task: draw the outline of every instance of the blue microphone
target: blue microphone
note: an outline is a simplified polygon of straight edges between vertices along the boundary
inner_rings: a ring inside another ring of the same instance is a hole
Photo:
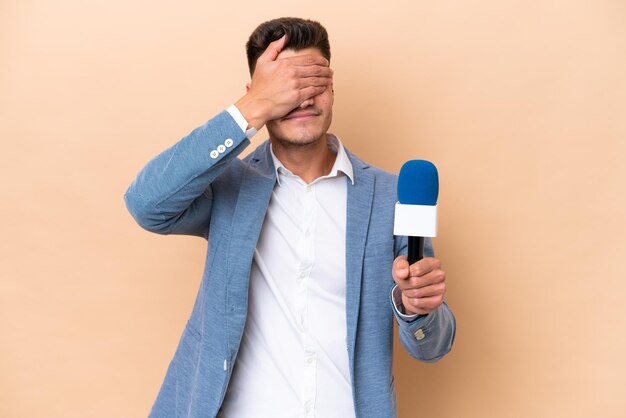
[[[439,182],[437,169],[433,163],[423,160],[412,160],[405,163],[400,170],[397,189],[398,201],[395,208],[394,235],[408,236],[408,261],[410,265],[423,258],[424,237],[435,237],[437,232],[437,201],[439,190]]]

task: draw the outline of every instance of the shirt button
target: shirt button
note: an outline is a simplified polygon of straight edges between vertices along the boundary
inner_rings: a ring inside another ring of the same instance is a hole
[[[223,365],[223,368],[225,372],[227,369],[227,361],[225,358]]]
[[[298,276],[299,279],[304,279],[305,277],[305,273],[303,272],[301,272]]]
[[[210,156],[212,159],[216,159],[219,155],[219,152],[216,150],[214,150],[210,152]]]
[[[306,230],[305,233],[305,237],[307,237],[307,238],[311,235],[311,231],[310,230]]]
[[[221,153],[225,152],[226,148],[226,146],[224,145],[220,145],[217,147],[217,151],[220,153]]]
[[[230,138],[229,138],[225,140],[224,145],[227,147],[231,147],[234,143],[232,139]]]
[[[313,358],[311,357],[309,357],[306,361],[309,365],[313,363]]]

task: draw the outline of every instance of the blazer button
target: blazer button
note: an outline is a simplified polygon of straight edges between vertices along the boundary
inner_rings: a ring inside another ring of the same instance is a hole
[[[424,339],[425,337],[425,335],[422,329],[421,328],[416,331],[415,331],[414,335],[416,339],[420,341]]]
[[[232,147],[234,143],[232,139],[230,138],[229,138],[225,140],[224,145],[227,147]]]
[[[216,150],[214,150],[210,152],[210,156],[212,159],[216,159],[219,155],[219,152]]]

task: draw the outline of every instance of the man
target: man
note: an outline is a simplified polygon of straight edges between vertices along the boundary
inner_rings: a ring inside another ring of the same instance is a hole
[[[337,137],[327,132],[332,118],[333,93],[329,43],[325,29],[317,22],[285,17],[261,24],[252,34],[247,45],[248,61],[252,78],[244,97],[149,162],[124,195],[130,212],[142,227],[161,234],[191,234],[209,239],[205,271],[196,302],[151,413],[155,417],[367,417],[380,418],[396,416],[392,359],[393,319],[395,314],[403,345],[412,356],[422,361],[436,361],[450,350],[456,329],[453,315],[444,302],[445,276],[438,260],[430,256],[409,266],[406,257],[406,239],[392,236],[397,177],[364,163],[345,149]],[[242,160],[235,157],[250,143],[249,138],[265,124],[271,138]],[[429,239],[425,253],[433,256]]]

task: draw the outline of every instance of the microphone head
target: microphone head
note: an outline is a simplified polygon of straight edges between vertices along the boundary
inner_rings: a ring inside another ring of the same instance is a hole
[[[400,171],[397,190],[398,199],[401,204],[416,205],[427,205],[432,206],[436,205],[438,196],[439,188],[438,172],[434,164],[425,160],[410,160],[403,165]]]

